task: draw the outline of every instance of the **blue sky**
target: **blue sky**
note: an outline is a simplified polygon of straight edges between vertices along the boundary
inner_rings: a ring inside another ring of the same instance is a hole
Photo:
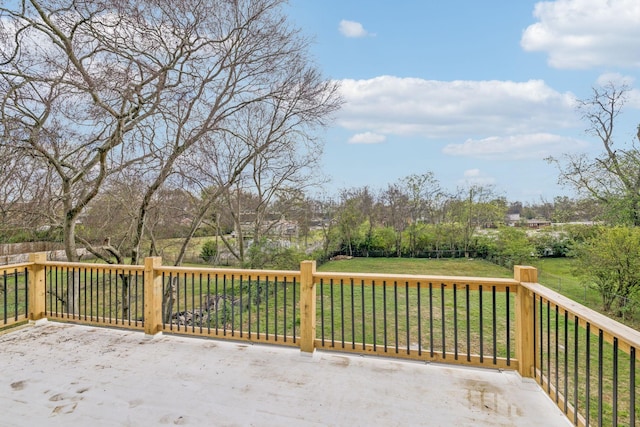
[[[585,133],[586,124],[575,109],[575,100],[590,97],[592,87],[611,81],[627,83],[633,88],[618,127],[617,144],[631,143],[640,119],[640,91],[636,90],[640,67],[640,0],[561,0],[542,2],[523,0],[366,0],[291,0],[288,12],[292,22],[314,40],[311,53],[326,77],[340,81],[345,104],[324,136],[323,172],[332,179],[325,189],[331,194],[342,188],[369,186],[376,191],[410,174],[433,172],[443,187],[451,191],[469,185],[489,185],[511,201],[535,202],[573,193],[557,183],[558,171],[544,160],[548,156],[585,152],[594,155],[602,151],[598,141]]]

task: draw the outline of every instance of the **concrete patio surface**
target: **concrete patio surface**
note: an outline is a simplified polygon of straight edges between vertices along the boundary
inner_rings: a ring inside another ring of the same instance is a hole
[[[301,354],[297,348],[271,346],[167,335],[150,338],[139,332],[48,322],[11,331],[0,336],[0,426],[147,426],[170,425],[211,426],[566,426],[571,425],[557,407],[532,380],[523,380],[517,373],[324,352],[317,352],[312,356]]]

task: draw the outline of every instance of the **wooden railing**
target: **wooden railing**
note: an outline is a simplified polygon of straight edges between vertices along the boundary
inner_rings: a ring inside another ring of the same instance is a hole
[[[47,261],[43,254],[32,254],[29,263],[0,267],[0,300],[1,320],[7,326],[28,320],[48,319],[138,329],[150,335],[164,332],[295,346],[308,353],[321,349],[504,369],[517,370],[522,377],[534,378],[575,425],[636,425],[639,397],[635,387],[639,380],[636,365],[640,343],[640,332],[624,326],[538,284],[536,268],[516,265],[513,279],[418,275],[334,273],[316,271],[314,261],[303,261],[299,271],[285,271],[197,268],[163,266],[160,258],[146,258],[144,266],[107,265]]]

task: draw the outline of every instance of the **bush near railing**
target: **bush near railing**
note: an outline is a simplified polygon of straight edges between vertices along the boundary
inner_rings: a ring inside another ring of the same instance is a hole
[[[305,353],[317,349],[343,351],[448,363],[517,370],[524,377],[533,377],[575,425],[635,425],[639,408],[637,359],[640,333],[622,325],[538,284],[536,268],[515,266],[513,279],[478,278],[447,276],[365,274],[317,272],[313,261],[302,261],[299,271],[279,271],[177,267],[163,266],[160,258],[146,258],[144,266],[105,265],[46,261],[44,254],[32,254],[29,263],[2,267],[0,271],[0,320],[7,326],[26,320],[48,319],[139,329],[151,335],[164,332],[297,346]]]

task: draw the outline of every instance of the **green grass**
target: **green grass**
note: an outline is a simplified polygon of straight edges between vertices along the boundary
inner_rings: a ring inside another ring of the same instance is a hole
[[[602,310],[602,300],[597,290],[575,275],[573,271],[573,260],[569,258],[545,258],[541,259],[532,260],[531,265],[538,269],[538,279],[539,283],[583,305],[614,319],[619,322],[635,329],[640,329],[640,312],[636,311],[631,311],[624,314],[624,316],[617,316],[613,313]]]
[[[514,295],[509,296],[510,326],[506,323],[507,296],[501,292],[495,293],[495,309],[491,290],[487,286],[482,293],[482,305],[480,301],[480,291],[467,292],[462,282],[455,293],[451,288],[443,289],[438,282],[422,284],[419,293],[417,288],[407,288],[402,281],[381,286],[364,286],[356,282],[353,288],[347,283],[324,284],[318,287],[318,317],[321,323],[318,327],[320,337],[338,347],[357,349],[363,343],[384,347],[390,347],[390,351],[420,350],[425,353],[458,353],[462,359],[466,354],[481,355],[486,359],[493,357],[494,349],[497,357],[514,357],[515,308]],[[452,259],[445,260],[390,258],[355,258],[350,260],[331,261],[319,267],[319,271],[370,273],[488,277],[512,278],[513,273],[506,269],[482,260]],[[495,332],[492,315],[495,310],[496,316]],[[510,351],[507,355],[507,343]]]
[[[457,259],[429,259],[407,258],[354,258],[350,260],[331,261],[322,265],[317,270],[322,271],[365,273],[387,273],[433,275],[447,275],[481,277],[487,277],[506,278],[513,277],[513,271],[483,260]]]
[[[17,271],[8,269],[0,273],[0,326],[10,324],[19,316],[26,315],[27,298],[26,285],[26,277],[23,270]]]

